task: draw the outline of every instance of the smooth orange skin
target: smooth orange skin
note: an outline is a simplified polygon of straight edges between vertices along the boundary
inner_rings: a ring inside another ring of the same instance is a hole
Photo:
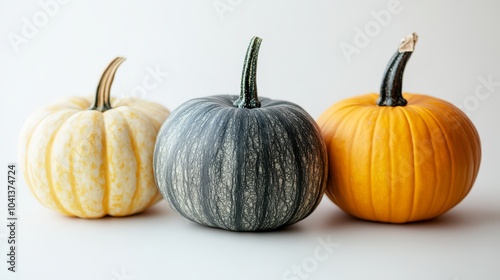
[[[461,110],[448,102],[425,95],[405,93],[403,95],[408,102],[406,107],[380,107],[375,104],[379,95],[373,93],[344,100],[327,109],[318,120],[329,153],[329,176],[326,193],[328,197],[344,211],[356,217],[366,220],[393,223],[403,223],[431,219],[446,212],[458,204],[471,190],[479,169],[481,157],[481,146],[479,136],[473,124]]]

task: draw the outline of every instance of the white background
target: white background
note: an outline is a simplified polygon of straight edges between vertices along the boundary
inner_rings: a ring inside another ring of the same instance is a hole
[[[293,266],[300,267],[304,274],[288,275],[290,279],[500,279],[500,177],[498,173],[500,155],[498,122],[500,118],[500,85],[496,84],[488,90],[481,83],[482,78],[500,82],[500,22],[498,1],[419,1],[401,0],[396,13],[382,25],[374,21],[374,14],[387,9],[389,0],[371,1],[229,0],[149,1],[70,1],[57,7],[44,23],[42,4],[37,1],[5,1],[0,1],[0,19],[1,169],[6,170],[7,163],[17,161],[16,147],[21,126],[32,111],[65,96],[93,94],[102,71],[115,56],[124,56],[128,59],[119,69],[111,92],[115,97],[137,94],[150,68],[168,72],[168,77],[161,77],[154,88],[139,96],[159,102],[172,110],[191,98],[222,93],[238,94],[243,59],[249,39],[256,34],[264,39],[259,58],[258,83],[260,95],[276,99],[285,99],[301,105],[315,118],[337,101],[355,95],[378,91],[381,74],[402,37],[416,30],[421,38],[405,72],[404,91],[433,95],[462,106],[476,126],[481,137],[483,153],[482,166],[473,190],[461,204],[445,215],[430,222],[404,225],[386,225],[355,220],[344,214],[326,198],[309,218],[282,231],[265,233],[236,233],[202,227],[186,221],[171,210],[164,201],[143,214],[131,217],[88,220],[64,217],[41,206],[30,194],[22,178],[18,178],[19,197],[18,274],[7,272],[5,263],[0,264],[0,279],[282,279]],[[321,243],[318,239],[331,241],[338,245],[323,261],[314,260],[314,251]],[[6,255],[6,228],[3,221],[0,230],[0,254]],[[23,33],[24,19],[40,26],[27,37]],[[355,43],[357,28],[371,32],[367,41]],[[359,48],[357,53],[347,57],[341,50],[342,43]],[[6,190],[0,193],[0,213],[6,213]],[[217,13],[213,3],[227,3],[231,9]],[[12,44],[13,33],[25,37],[24,43]]]

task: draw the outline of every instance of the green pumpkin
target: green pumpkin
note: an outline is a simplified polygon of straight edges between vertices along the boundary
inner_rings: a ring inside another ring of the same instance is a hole
[[[255,36],[249,46],[244,65],[240,95],[224,95],[193,99],[183,104],[172,113],[160,130],[154,150],[154,171],[157,184],[161,193],[173,209],[188,219],[203,225],[237,231],[255,231],[270,230],[293,224],[307,217],[316,207],[323,197],[327,176],[327,152],[318,127],[308,113],[299,106],[290,102],[257,97],[256,76],[257,60],[261,39]]]

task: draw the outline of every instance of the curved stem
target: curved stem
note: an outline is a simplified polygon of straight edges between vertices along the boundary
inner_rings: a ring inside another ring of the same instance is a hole
[[[248,47],[245,59],[244,64],[241,82],[241,89],[239,98],[233,103],[234,106],[240,108],[245,108],[250,109],[254,108],[258,108],[262,105],[258,99],[256,79],[257,65],[258,58],[258,54],[262,39],[258,37],[253,37]]]
[[[110,91],[112,83],[114,79],[115,74],[119,66],[126,58],[121,57],[117,57],[110,63],[104,72],[97,88],[96,95],[94,103],[90,108],[92,110],[97,110],[103,112],[112,108],[110,101]]]
[[[389,62],[385,71],[380,90],[380,96],[377,102],[377,105],[382,106],[389,106],[393,107],[400,106],[405,106],[407,102],[402,95],[402,85],[404,70],[406,65],[414,50],[418,37],[416,33],[411,34],[403,39],[398,49]]]

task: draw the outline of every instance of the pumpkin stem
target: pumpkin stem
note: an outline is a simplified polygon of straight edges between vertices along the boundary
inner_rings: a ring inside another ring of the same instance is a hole
[[[402,39],[398,49],[389,62],[385,71],[380,90],[380,96],[377,102],[377,106],[389,106],[393,107],[400,106],[405,106],[407,102],[402,95],[402,83],[404,70],[406,65],[414,50],[418,37],[416,33],[412,33],[412,34]]]
[[[233,104],[235,107],[252,109],[253,108],[259,108],[261,104],[258,98],[257,91],[256,77],[257,67],[258,54],[262,39],[258,37],[253,37],[248,47],[245,59],[244,64],[241,82],[241,87],[240,96]]]
[[[116,72],[119,66],[126,58],[121,57],[117,57],[110,63],[104,72],[98,85],[95,99],[94,103],[90,109],[93,110],[97,110],[103,112],[112,108],[110,102],[110,91],[113,80]]]

